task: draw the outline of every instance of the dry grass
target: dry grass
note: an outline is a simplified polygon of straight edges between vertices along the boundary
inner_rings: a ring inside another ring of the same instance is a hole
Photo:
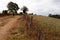
[[[32,29],[32,34],[31,32],[32,37],[31,38],[27,37],[25,32],[28,32],[24,29],[26,29],[25,23],[26,25],[26,21],[22,18],[22,21],[18,22],[18,23],[19,27],[18,25],[16,29],[15,27],[15,30],[13,31],[18,30],[17,34],[11,35],[9,36],[9,40],[36,40],[38,38],[37,34],[37,30],[41,30],[42,34],[41,33],[42,40],[60,40],[60,19],[51,18],[49,17],[39,16],[33,15],[33,19],[32,22],[33,20],[33,25],[34,29]],[[30,32],[29,31],[29,33],[30,33]],[[27,33],[27,35],[28,35],[28,34]]]
[[[41,28],[45,31],[51,32],[51,33],[55,32],[53,33],[60,33],[60,19],[50,18],[50,17],[38,16],[34,16],[34,19],[33,19],[37,26]]]
[[[33,19],[36,29],[38,29],[38,28],[42,31],[42,35],[45,35],[46,39],[47,40],[60,40],[60,19],[50,18],[50,17],[38,16],[33,16],[34,18]],[[43,36],[43,38],[44,38],[44,37]]]

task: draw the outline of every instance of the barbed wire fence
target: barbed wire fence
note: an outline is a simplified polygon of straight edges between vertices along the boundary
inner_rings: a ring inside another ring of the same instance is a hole
[[[28,29],[27,32],[28,30],[30,34],[31,31],[30,37],[32,34],[33,24],[32,19],[33,21],[33,16],[30,16],[30,17],[26,15],[24,15],[25,20],[27,21],[29,31]],[[37,33],[37,40],[42,40],[42,36],[41,38],[42,34],[41,30],[38,30]]]
[[[50,34],[49,33],[41,32],[41,30],[38,30],[37,33],[37,40],[48,40],[48,39],[51,40],[56,40],[56,37],[52,37],[50,36],[51,37],[47,39],[47,36],[48,35]],[[33,16],[27,16],[25,13],[24,17],[27,22],[28,28],[28,30],[26,31],[32,32],[33,26]],[[50,28],[49,30],[51,30]],[[55,29],[56,31],[56,28]],[[30,35],[31,37],[31,34]],[[55,35],[55,34],[54,33],[54,35]],[[46,34],[47,34],[47,35],[46,35]]]

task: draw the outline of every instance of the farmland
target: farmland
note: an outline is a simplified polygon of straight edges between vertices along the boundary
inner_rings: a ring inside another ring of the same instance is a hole
[[[38,40],[38,33],[40,30],[40,39],[43,40],[60,40],[60,19],[57,19],[43,16],[35,15],[26,15],[27,17],[27,21],[24,16],[25,15],[17,15],[13,16],[11,15],[9,16],[4,16],[0,17],[0,40]],[[33,16],[31,28],[28,27],[30,27],[29,22],[31,18],[31,16]]]

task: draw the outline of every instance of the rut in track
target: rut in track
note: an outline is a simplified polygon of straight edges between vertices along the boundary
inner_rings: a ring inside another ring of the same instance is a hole
[[[8,16],[0,18],[0,27],[1,27],[7,24],[10,20],[11,19],[15,17],[13,16]]]
[[[7,37],[9,33],[9,30],[13,28],[16,24],[19,18],[22,18],[20,16],[16,16],[12,18],[10,18],[8,23],[2,27],[1,26],[0,33],[0,40],[6,40]]]

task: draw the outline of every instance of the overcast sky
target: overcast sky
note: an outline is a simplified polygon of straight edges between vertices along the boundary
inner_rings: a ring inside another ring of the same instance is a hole
[[[60,0],[0,0],[0,12],[3,10],[7,9],[7,4],[11,1],[18,4],[20,8],[25,5],[26,6],[29,8],[29,12],[36,14],[43,15],[45,16],[49,14],[49,13],[54,14],[59,14],[60,12]],[[18,13],[20,11],[19,9]]]

